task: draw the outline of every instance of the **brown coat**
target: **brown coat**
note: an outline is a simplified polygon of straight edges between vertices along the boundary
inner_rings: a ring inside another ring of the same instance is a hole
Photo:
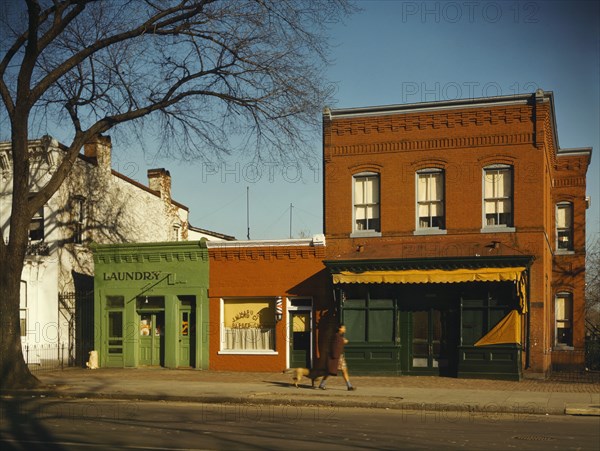
[[[345,341],[344,337],[340,333],[336,333],[332,339],[328,355],[327,364],[327,370],[330,375],[337,375],[340,356],[344,353]]]

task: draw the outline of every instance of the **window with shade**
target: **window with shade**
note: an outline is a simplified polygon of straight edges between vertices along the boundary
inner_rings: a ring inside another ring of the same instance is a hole
[[[221,351],[238,353],[275,352],[275,313],[276,299],[272,298],[257,299],[222,299],[221,341]]]
[[[512,167],[504,165],[494,165],[484,169],[484,179],[483,183],[484,197],[484,227],[513,227],[512,195],[513,191],[512,176]]]
[[[354,176],[353,180],[354,186],[354,230],[355,232],[368,231],[380,232],[380,226],[379,175],[375,174],[361,174]]]
[[[445,229],[444,210],[444,172],[439,169],[428,169],[417,172],[417,229]]]
[[[556,209],[556,249],[559,251],[573,251],[573,207],[571,203],[558,203]]]
[[[572,347],[573,343],[572,308],[572,293],[557,293],[555,300],[555,347]]]

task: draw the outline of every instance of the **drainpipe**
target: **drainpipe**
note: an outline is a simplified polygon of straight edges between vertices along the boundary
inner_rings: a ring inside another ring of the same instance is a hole
[[[530,340],[531,314],[530,291],[530,276],[529,278],[530,264],[527,267],[527,285],[526,289],[527,295],[527,313],[526,336],[526,364],[525,369],[530,369]]]

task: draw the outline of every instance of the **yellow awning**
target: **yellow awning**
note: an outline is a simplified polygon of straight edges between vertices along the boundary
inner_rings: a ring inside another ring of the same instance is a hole
[[[525,267],[512,267],[500,268],[484,267],[486,268],[446,270],[439,269],[419,270],[366,271],[358,273],[349,271],[343,271],[332,274],[334,284],[345,283],[392,283],[396,284],[411,283],[444,283],[512,281],[518,284],[517,290],[520,300],[520,306],[523,313],[527,312],[526,297]]]
[[[479,346],[499,344],[514,344],[512,343],[521,344],[521,315],[517,310],[513,310],[483,337],[474,344],[474,346]]]

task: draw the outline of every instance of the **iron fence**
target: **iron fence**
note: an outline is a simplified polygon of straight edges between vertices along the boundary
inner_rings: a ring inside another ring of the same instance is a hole
[[[29,345],[25,344],[22,347],[24,359],[30,370],[33,373],[41,371],[50,370],[64,369],[65,366],[69,366],[68,349],[67,344],[60,343],[56,344]]]
[[[584,349],[579,351],[553,351],[551,371],[549,378],[553,380],[569,382],[596,383],[600,383],[600,337],[594,336],[588,336],[586,340]]]

